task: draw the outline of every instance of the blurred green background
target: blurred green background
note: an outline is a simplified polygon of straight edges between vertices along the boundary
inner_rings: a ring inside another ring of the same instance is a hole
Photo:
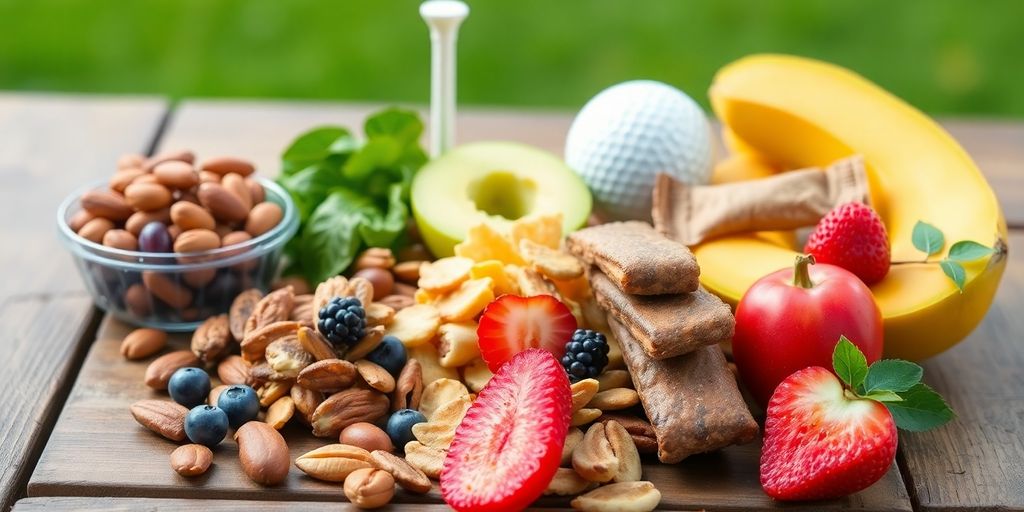
[[[668,0],[470,0],[472,12],[460,35],[459,101],[470,104],[576,108],[603,87],[631,78],[653,78],[677,85],[706,104],[705,91],[717,67],[753,52],[786,52],[822,58],[851,68],[932,113],[1024,117],[1024,65],[1024,0],[872,0],[868,1]],[[427,103],[429,81],[428,37],[414,0],[375,1],[333,0],[0,0],[0,89],[164,94],[174,97],[270,97]]]

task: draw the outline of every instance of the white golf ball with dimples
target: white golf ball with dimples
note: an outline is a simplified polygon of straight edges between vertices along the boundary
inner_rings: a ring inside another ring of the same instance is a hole
[[[579,173],[591,190],[600,213],[610,220],[650,219],[653,186],[658,173],[665,172],[689,184],[707,184],[711,173],[712,151],[710,127],[704,112],[694,100],[678,89],[658,81],[639,80],[620,83],[604,90],[587,102],[575,118],[568,132],[564,156],[568,165]]]

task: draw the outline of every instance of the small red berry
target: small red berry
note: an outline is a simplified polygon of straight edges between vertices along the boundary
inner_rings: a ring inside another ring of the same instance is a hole
[[[885,227],[877,213],[870,206],[857,202],[852,202],[838,206],[821,219],[807,240],[804,251],[812,255],[818,263],[826,263],[841,267],[855,274],[868,286],[880,281],[887,275],[890,265],[890,245]]]

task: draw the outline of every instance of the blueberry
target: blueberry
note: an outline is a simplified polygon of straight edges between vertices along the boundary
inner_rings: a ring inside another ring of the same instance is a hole
[[[210,379],[207,373],[202,369],[193,367],[179,368],[172,376],[168,383],[168,390],[171,397],[177,403],[189,408],[205,403],[211,388]]]
[[[364,358],[386,369],[392,376],[397,377],[403,368],[407,361],[407,352],[402,342],[395,336],[388,335],[383,337],[379,345]]]
[[[207,405],[200,405],[191,409],[185,419],[185,432],[189,439],[194,443],[200,444],[213,448],[223,440],[228,430],[228,418],[226,413],[218,407]]]
[[[419,411],[411,409],[402,409],[393,413],[389,418],[385,429],[394,446],[399,447],[403,447],[409,442],[414,440],[412,429],[413,425],[427,421],[426,417]]]
[[[259,399],[255,391],[250,386],[244,385],[232,385],[221,393],[218,399],[217,406],[226,413],[230,426],[236,429],[245,423],[256,419],[260,409]]]

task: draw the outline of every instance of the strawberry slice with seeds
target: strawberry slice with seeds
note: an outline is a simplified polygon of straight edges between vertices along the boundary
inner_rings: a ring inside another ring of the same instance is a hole
[[[446,503],[457,511],[522,510],[542,495],[557,471],[571,418],[571,392],[566,372],[551,353],[538,349],[527,349],[517,354],[501,367],[481,391],[458,427],[444,463],[440,479],[441,492]]]
[[[812,500],[836,498],[862,490],[877,481],[886,473],[893,462],[897,446],[897,427],[890,412],[882,402],[849,394],[835,374],[823,367],[809,367],[790,375],[776,388],[768,406],[760,474],[761,485],[769,496],[781,500]]]
[[[477,330],[481,355],[493,373],[519,352],[532,348],[541,348],[550,352],[559,360],[565,353],[565,346],[578,326],[576,320],[567,306],[553,296],[543,295],[528,297],[504,295],[489,304],[481,316]]]

